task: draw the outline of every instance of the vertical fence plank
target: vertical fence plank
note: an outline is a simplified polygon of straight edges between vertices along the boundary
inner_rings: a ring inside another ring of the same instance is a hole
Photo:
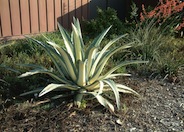
[[[68,20],[68,3],[69,5],[68,0],[62,0],[62,17],[63,25],[66,29],[67,28],[69,27]]]
[[[37,0],[30,0],[30,11],[31,25],[31,33],[38,33],[39,31],[38,16],[38,5]]]
[[[0,37],[2,37],[1,30],[1,23],[0,26]]]
[[[46,32],[47,30],[47,18],[46,14],[47,16],[46,11],[46,1],[44,0],[40,0],[38,1],[39,3],[39,22],[40,32]]]
[[[4,37],[7,36],[11,36],[12,35],[11,30],[11,21],[10,16],[9,1],[7,0],[1,0],[0,7],[1,5],[1,20],[2,30],[2,34]]]
[[[88,0],[82,0],[82,17],[83,19],[87,19],[88,17]]]
[[[74,16],[80,19],[83,18],[87,19],[88,15],[88,7],[87,5],[90,0],[0,0],[0,37],[3,36],[3,37],[7,36],[18,35],[26,34],[44,32],[49,31],[53,31],[58,28],[57,27],[57,22],[62,22],[65,28],[69,28],[72,20]]]
[[[21,24],[22,28],[22,34],[29,34],[31,32],[30,29],[30,21],[29,17],[30,19],[29,10],[29,5],[28,0],[20,0],[21,15],[21,20],[22,26]]]
[[[70,25],[73,20],[74,15],[75,17],[75,1],[77,0],[70,0],[69,7],[69,23]]]
[[[1,13],[0,16],[0,37],[2,37],[1,30]]]
[[[19,0],[10,0],[10,4],[11,18],[12,22],[11,20],[12,26],[12,31],[13,35],[21,35],[21,30],[20,17],[20,13]]]
[[[55,29],[57,29],[57,23],[58,21],[61,25],[61,0],[55,0]]]
[[[48,20],[47,18],[48,24],[48,31],[54,31],[54,27],[55,23],[54,18],[54,1],[52,0],[47,0],[47,16]]]
[[[82,1],[81,0],[77,0],[76,3],[76,16],[79,20],[80,19],[82,18],[82,14],[80,13],[82,13],[81,6]]]

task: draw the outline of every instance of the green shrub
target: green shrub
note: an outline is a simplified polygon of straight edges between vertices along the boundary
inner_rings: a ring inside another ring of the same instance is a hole
[[[60,32],[64,41],[65,47],[57,44],[48,39],[47,39],[46,43],[37,40],[32,38],[28,38],[43,48],[50,57],[54,64],[56,69],[55,71],[46,69],[45,67],[37,65],[26,65],[34,68],[32,70],[21,75],[18,77],[25,77],[30,76],[36,74],[46,74],[52,77],[56,81],[51,83],[42,89],[37,89],[27,93],[21,94],[24,95],[40,91],[39,96],[42,96],[52,91],[57,91],[58,94],[50,98],[53,99],[69,96],[74,96],[74,103],[80,107],[83,97],[89,96],[93,96],[97,99],[99,103],[105,107],[111,109],[109,110],[114,111],[114,107],[105,95],[105,93],[110,91],[114,93],[117,106],[118,110],[120,107],[120,99],[119,92],[127,93],[131,93],[137,95],[139,94],[125,85],[115,83],[112,78],[119,76],[123,76],[130,75],[123,73],[115,74],[114,72],[119,68],[130,64],[141,63],[145,63],[145,61],[126,61],[122,62],[111,69],[107,72],[103,74],[102,73],[105,66],[110,57],[118,51],[120,50],[124,50],[131,47],[131,43],[126,44],[114,47],[115,48],[110,48],[115,42],[124,36],[124,34],[108,42],[105,47],[100,50],[100,45],[102,40],[107,33],[109,31],[110,27],[104,31],[97,37],[94,40],[87,48],[85,48],[82,36],[80,25],[78,20],[74,19],[74,24],[72,24],[72,32],[71,37],[63,27],[59,25]]]
[[[120,19],[118,18],[116,10],[109,7],[105,10],[103,10],[99,8],[97,10],[97,16],[96,18],[89,21],[84,21],[82,24],[83,29],[85,34],[87,35],[94,36],[98,34],[107,28],[112,25],[112,28],[110,32],[109,31],[109,35],[118,35],[122,34],[122,33],[124,29],[124,27]]]
[[[33,42],[25,39],[21,39],[19,40],[13,40],[5,42],[2,42],[0,51],[0,79],[4,82],[0,82],[1,87],[0,90],[0,94],[5,100],[7,99],[11,99],[15,97],[17,98],[20,94],[28,90],[32,90],[34,86],[35,87],[40,87],[47,84],[51,78],[45,75],[39,75],[29,78],[21,79],[17,78],[17,76],[26,71],[30,70],[30,67],[24,67],[20,64],[34,64],[36,63],[41,65],[45,65],[48,69],[52,69],[52,67],[54,67],[53,63],[47,54],[45,54],[44,50],[39,47],[40,46],[34,45],[33,46]],[[56,32],[52,33],[44,34],[44,36],[51,38],[58,43],[58,44],[63,45],[63,41],[61,41],[61,36],[58,35],[58,32]],[[45,38],[41,35],[34,37],[37,39],[41,41],[45,41]],[[29,85],[32,84],[31,86]]]
[[[161,46],[160,48],[161,56],[162,56],[161,59],[160,63],[157,64],[158,73],[159,73],[163,76],[178,76],[178,72],[180,68],[180,67],[184,66],[184,56],[183,58],[184,50],[184,44],[183,46],[184,40],[182,39],[176,38],[169,36],[165,38],[169,40],[167,42],[166,44]]]

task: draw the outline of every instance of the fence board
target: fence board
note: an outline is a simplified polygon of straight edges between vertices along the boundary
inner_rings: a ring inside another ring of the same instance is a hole
[[[70,0],[69,9],[69,22],[71,23],[73,20],[74,15],[75,17],[75,1],[77,0]]]
[[[47,30],[47,17],[46,14],[47,16],[46,12],[47,14],[46,9],[46,1],[44,0],[40,0],[38,1],[39,3],[39,20],[40,32],[46,32]]]
[[[48,31],[54,31],[54,27],[55,23],[54,18],[54,1],[52,0],[47,0],[47,17],[48,27]]]
[[[88,11],[88,0],[82,0],[82,18],[87,19]]]
[[[12,23],[11,21],[12,25],[12,31],[13,35],[20,35],[21,34],[21,30],[20,17],[20,13],[19,0],[10,0],[10,5],[11,17]]]
[[[66,29],[67,28],[69,27],[68,20],[69,20],[68,13],[68,7],[69,1],[67,0],[62,0],[62,8],[63,6],[62,11],[62,17],[63,25]]]
[[[29,4],[27,0],[20,0],[21,15],[22,33],[25,34],[29,34],[30,32],[30,21],[29,8]]]
[[[0,19],[0,37],[2,37],[2,35],[1,32],[2,34],[1,27],[1,18]],[[1,16],[1,13],[0,15]]]
[[[76,3],[76,17],[79,19],[83,18],[82,17],[82,10],[81,6],[82,2],[81,0],[77,0]]]
[[[0,0],[0,39],[7,36],[14,36],[28,34],[32,34],[42,32],[53,31],[57,29],[57,22],[60,22],[64,27],[69,29],[70,26],[71,28],[71,22],[74,16],[80,19],[83,18],[81,17],[87,18],[89,12],[87,11],[88,9],[87,2],[91,1],[89,0]]]
[[[61,21],[61,14],[62,16],[61,11],[62,11],[61,8],[62,10],[61,5],[61,0],[55,0],[55,29],[57,29],[58,25],[57,27],[57,23],[58,21],[61,25],[62,24]]]
[[[31,33],[38,33],[39,32],[38,19],[38,5],[37,0],[30,0],[30,11],[31,25]]]
[[[9,4],[8,0],[1,0],[0,7],[1,5],[1,20],[2,30],[3,36],[11,36],[12,35],[11,30],[11,26],[10,13]]]

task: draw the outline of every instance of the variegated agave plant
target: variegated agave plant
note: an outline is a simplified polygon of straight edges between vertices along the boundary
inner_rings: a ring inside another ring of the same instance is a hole
[[[115,53],[120,50],[123,50],[131,47],[131,44],[124,45],[122,46],[118,46],[114,48],[110,48],[115,42],[125,36],[123,35],[118,37],[112,40],[108,43],[106,45],[103,49],[99,51],[101,42],[104,37],[107,33],[109,31],[110,27],[104,31],[97,37],[94,40],[85,50],[79,20],[74,18],[74,22],[72,25],[72,32],[71,36],[67,33],[65,29],[59,24],[58,24],[62,37],[64,41],[65,47],[60,46],[49,40],[45,43],[39,41],[32,38],[28,38],[30,39],[39,45],[43,47],[50,57],[55,65],[58,72],[58,75],[49,70],[40,66],[34,65],[35,69],[31,71],[24,73],[18,77],[24,77],[40,73],[48,74],[53,78],[59,82],[57,83],[52,83],[40,90],[39,96],[42,96],[52,91],[66,91],[70,91],[75,96],[74,101],[79,107],[82,100],[85,95],[91,95],[95,97],[101,105],[107,108],[114,112],[114,107],[108,100],[108,99],[103,96],[103,93],[109,91],[113,91],[115,97],[117,108],[120,109],[120,92],[125,93],[130,93],[138,95],[134,90],[124,85],[115,83],[112,78],[119,76],[125,76],[130,74],[121,73],[119,74],[114,74],[114,71],[121,67],[129,64],[140,63],[144,63],[144,61],[126,61],[121,63],[113,68],[103,75],[102,76],[102,72],[109,58]],[[55,97],[61,97],[64,95],[58,95]],[[39,91],[38,89],[34,91]]]

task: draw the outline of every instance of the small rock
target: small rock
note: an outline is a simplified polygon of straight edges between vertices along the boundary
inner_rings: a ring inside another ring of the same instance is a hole
[[[117,124],[122,125],[123,125],[123,121],[122,121],[119,119],[117,119],[116,122]]]
[[[180,123],[177,121],[172,121],[169,119],[161,119],[160,122],[164,125],[168,127],[171,126],[176,126],[174,127],[179,126],[180,126]]]
[[[130,129],[130,132],[132,132],[136,131],[136,128],[134,127]]]

